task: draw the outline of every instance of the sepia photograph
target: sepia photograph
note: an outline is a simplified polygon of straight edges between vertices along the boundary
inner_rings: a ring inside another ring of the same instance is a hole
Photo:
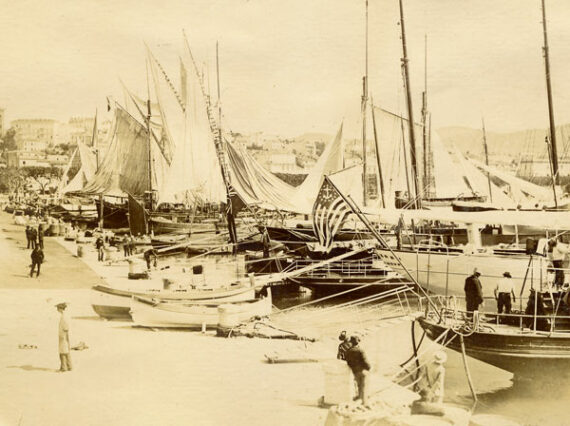
[[[157,426],[566,425],[570,375],[570,53],[570,3],[561,0],[100,0],[3,1],[0,26],[0,290],[0,426]]]

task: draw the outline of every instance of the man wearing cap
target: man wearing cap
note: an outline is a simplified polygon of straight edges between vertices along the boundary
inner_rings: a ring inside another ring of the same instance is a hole
[[[497,285],[494,290],[495,298],[497,302],[497,311],[499,314],[503,313],[503,307],[506,314],[511,314],[511,294],[512,296],[512,301],[516,303],[516,299],[514,289],[514,285],[512,281],[510,272],[505,272],[502,279],[499,280]]]
[[[365,353],[359,345],[360,339],[356,336],[351,336],[350,341],[351,347],[345,351],[345,359],[353,374],[358,388],[358,395],[356,399],[360,399],[363,405],[366,405],[367,401],[366,397],[367,377],[371,367],[370,363],[368,361]]]
[[[482,286],[479,278],[481,274],[475,267],[473,274],[466,279],[464,288],[466,301],[466,310],[469,316],[473,311],[478,310],[480,304],[483,303],[483,297]]]
[[[60,367],[59,372],[71,371],[72,369],[70,354],[69,331],[69,324],[67,318],[64,313],[68,303],[62,302],[55,305],[57,309],[60,314],[59,329],[59,345]]]

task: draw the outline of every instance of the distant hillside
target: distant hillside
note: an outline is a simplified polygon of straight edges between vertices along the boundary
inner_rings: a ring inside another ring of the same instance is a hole
[[[518,158],[521,154],[536,157],[543,157],[547,155],[547,147],[545,140],[547,133],[547,129],[531,129],[527,130],[509,133],[500,133],[487,131],[487,140],[490,156],[506,156],[514,158]],[[446,127],[436,130],[445,145],[451,148],[454,144],[461,152],[479,156],[483,155],[483,134],[482,130],[463,127]],[[560,159],[566,154],[569,143],[570,133],[570,124],[565,124],[557,127],[557,144]]]

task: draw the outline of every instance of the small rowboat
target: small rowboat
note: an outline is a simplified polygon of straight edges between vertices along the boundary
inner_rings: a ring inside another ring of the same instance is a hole
[[[250,320],[251,318],[268,316],[272,309],[272,300],[270,291],[267,297],[238,302],[228,303],[222,300],[200,303],[159,301],[141,297],[133,297],[131,301],[131,315],[134,323],[138,326],[157,328],[171,328],[200,329],[218,325],[220,316],[219,309],[222,305],[226,307],[238,321],[243,322]]]
[[[135,296],[138,297],[163,301],[169,301],[192,302],[205,301],[211,303],[221,303],[234,302],[253,299],[255,296],[255,291],[254,287],[241,285],[215,288],[210,287],[196,288],[190,288],[179,290],[143,290],[121,289],[103,285],[97,285],[92,288],[92,306],[95,312],[102,318],[112,320],[122,320],[131,321],[131,298]]]

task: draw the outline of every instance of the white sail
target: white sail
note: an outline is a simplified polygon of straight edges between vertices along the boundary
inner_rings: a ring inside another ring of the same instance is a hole
[[[433,171],[435,196],[438,198],[455,198],[461,195],[470,197],[475,195],[466,183],[463,171],[459,164],[453,160],[441,141],[438,135],[434,132],[431,137],[431,147],[433,155]]]
[[[343,168],[344,159],[343,128],[342,122],[336,135],[332,140],[328,142],[315,165],[311,170],[301,185],[297,187],[295,199],[297,204],[301,206],[306,210],[311,208],[317,196],[324,178],[324,176],[339,171]]]
[[[496,177],[520,191],[534,198],[538,201],[552,201],[553,196],[551,190],[537,185],[522,179],[516,177],[508,173],[486,165],[474,159],[469,159],[473,164],[484,171]]]
[[[466,159],[462,153],[455,147],[455,155],[459,163],[459,167],[462,172],[465,179],[474,193],[486,196],[489,202],[491,198],[489,191],[489,184],[487,176],[485,175],[470,162]],[[504,191],[492,182],[491,181],[492,201],[493,205],[502,208],[515,208],[517,205],[517,201],[508,196]]]

